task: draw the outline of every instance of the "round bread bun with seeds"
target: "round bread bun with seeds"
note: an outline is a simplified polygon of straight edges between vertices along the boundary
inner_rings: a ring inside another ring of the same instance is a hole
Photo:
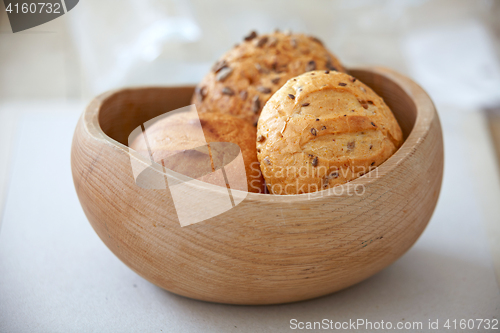
[[[269,192],[275,194],[297,194],[313,192],[345,183],[361,176],[382,163],[398,149],[403,141],[402,131],[392,112],[382,99],[366,85],[348,74],[331,71],[313,71],[291,79],[273,95],[265,105],[258,122],[257,133],[257,152],[261,167]]]
[[[346,71],[334,55],[327,50],[319,39],[302,34],[277,32],[260,36],[253,32],[245,37],[243,42],[225,54],[219,59],[197,87],[191,103],[196,104],[198,112],[218,112],[231,114],[239,117],[255,125],[257,121],[262,108],[270,97],[289,79],[306,72],[322,69],[334,71]]]
[[[199,122],[194,113],[178,113],[162,118],[146,128],[147,144],[141,135],[135,138],[130,147],[145,156],[149,156],[150,152],[153,160],[167,168],[195,179],[217,185],[228,180],[230,188],[257,193],[264,193],[264,183],[257,159],[255,143],[256,133],[256,128],[247,122],[231,115],[216,113],[199,114]],[[238,154],[240,149],[245,167],[246,179],[242,176],[242,167],[235,158]],[[220,178],[221,174],[213,172],[218,169],[217,165],[224,166],[225,180]],[[238,145],[239,150],[232,146],[214,144],[229,142]],[[200,124],[203,133],[199,132]]]

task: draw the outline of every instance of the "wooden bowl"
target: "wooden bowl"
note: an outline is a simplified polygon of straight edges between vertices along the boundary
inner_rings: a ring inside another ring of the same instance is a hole
[[[168,111],[189,105],[194,87],[161,87],[124,89],[106,93],[94,99],[84,112],[76,128],[72,145],[71,165],[75,187],[83,209],[95,231],[112,252],[135,272],[158,286],[177,294],[205,301],[236,304],[270,304],[300,301],[332,293],[362,281],[391,264],[408,250],[420,236],[430,219],[439,196],[443,171],[443,145],[440,121],[430,98],[420,87],[409,79],[391,70],[371,67],[351,70],[351,74],[374,89],[392,109],[404,132],[405,142],[397,152],[375,170],[339,188],[346,190],[347,186],[364,185],[364,195],[353,195],[347,191],[340,195],[322,193],[283,196],[249,193],[239,205],[213,218],[185,227],[180,226],[169,190],[144,189],[136,185],[131,169],[131,160],[146,164],[151,162],[131,154],[126,144],[130,132],[144,122]],[[199,191],[214,191],[199,181]],[[164,172],[156,164],[151,167],[159,173]],[[376,171],[378,177],[370,177]]]

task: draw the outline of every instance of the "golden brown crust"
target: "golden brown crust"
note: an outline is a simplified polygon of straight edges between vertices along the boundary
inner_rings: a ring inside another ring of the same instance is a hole
[[[333,71],[316,71],[301,75],[288,81],[281,89],[276,92],[266,104],[258,122],[257,152],[266,183],[270,192],[276,194],[296,194],[312,192],[345,183],[360,176],[382,163],[398,149],[403,140],[402,132],[393,114],[383,100],[366,85],[347,74]]]
[[[167,116],[147,127],[146,134],[153,160],[158,163],[163,163],[165,167],[197,179],[214,184],[220,184],[220,179],[215,179],[216,175],[210,172],[217,168],[217,164],[225,166],[225,171],[230,178],[237,181],[240,170],[235,163],[221,164],[219,157],[223,158],[221,154],[227,153],[230,148],[217,146],[216,142],[230,142],[238,145],[241,151],[245,165],[246,177],[249,192],[263,193],[264,183],[257,160],[255,143],[256,133],[255,127],[241,119],[226,114],[212,113],[199,114],[199,123],[194,113],[178,113],[171,116]],[[148,148],[144,140],[138,137],[129,146],[145,156],[149,156]],[[238,185],[233,183],[232,188],[241,189],[247,187]],[[204,135],[200,135],[199,128],[200,123]]]
[[[305,72],[317,69],[324,69],[346,71],[334,55],[329,52],[317,38],[304,35],[275,32],[275,33],[259,36],[250,35],[241,43],[221,57],[197,87],[192,102],[196,105],[198,112],[218,112],[231,114],[246,120],[255,125],[262,108],[270,97],[289,79]]]

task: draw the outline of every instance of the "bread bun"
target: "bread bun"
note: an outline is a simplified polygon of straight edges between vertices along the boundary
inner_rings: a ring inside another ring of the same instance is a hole
[[[257,160],[255,143],[256,133],[256,128],[243,120],[226,114],[213,113],[197,114],[193,112],[181,112],[171,115],[167,115],[146,128],[145,135],[147,142],[140,136],[134,139],[130,147],[145,156],[149,156],[149,150],[153,160],[167,168],[193,178],[213,184],[220,185],[224,183],[219,172],[218,176],[214,171],[223,167],[226,174],[226,184],[235,189],[258,193],[264,193],[264,183]],[[234,160],[241,149],[246,175],[243,175],[241,166]],[[219,143],[232,143],[237,145],[225,145]],[[232,181],[228,184],[227,179]]]
[[[196,105],[198,112],[219,112],[235,115],[255,125],[262,108],[270,97],[289,79],[303,73],[317,69],[325,69],[341,71],[346,71],[334,55],[330,53],[318,39],[301,34],[293,34],[278,32],[260,36],[253,32],[241,43],[225,54],[216,62],[211,71],[207,74],[196,88],[192,103]]]
[[[308,193],[342,184],[361,176],[382,163],[398,149],[403,141],[402,131],[390,109],[381,98],[367,86],[348,74],[331,71],[314,71],[299,76],[290,80],[271,97],[264,107],[258,122],[257,151],[263,174],[270,192],[276,194],[293,194]]]

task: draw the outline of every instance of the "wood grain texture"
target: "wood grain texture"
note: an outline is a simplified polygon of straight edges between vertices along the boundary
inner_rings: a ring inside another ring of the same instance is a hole
[[[443,170],[443,144],[440,122],[432,102],[426,93],[411,80],[389,69],[373,68],[351,69],[351,74],[373,88],[390,106],[401,125],[406,140],[402,147],[377,169],[338,188],[345,190],[343,195],[326,195],[322,192],[301,195],[279,196],[249,193],[242,203],[221,215],[184,228],[180,227],[169,191],[145,189],[137,187],[131,172],[129,148],[124,145],[130,132],[145,121],[163,113],[189,104],[194,87],[124,89],[103,94],[92,101],[80,119],[74,134],[71,163],[75,187],[84,211],[95,231],[112,252],[133,270],[151,282],[174,293],[206,301],[236,304],[272,304],[299,301],[332,293],[364,280],[392,263],[411,247],[423,231],[432,215],[440,192]],[[365,195],[348,195],[347,186],[364,185]],[[162,169],[155,164],[154,172],[162,173]],[[211,191],[200,184],[200,191]]]

